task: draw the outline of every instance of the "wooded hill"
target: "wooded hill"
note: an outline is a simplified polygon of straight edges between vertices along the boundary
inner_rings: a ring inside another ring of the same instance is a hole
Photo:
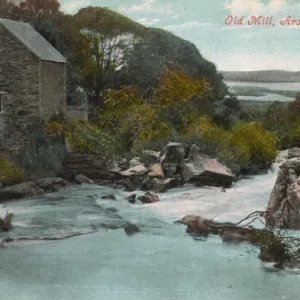
[[[148,28],[123,15],[104,7],[89,7],[80,9],[78,13],[74,15],[65,14],[59,10],[59,2],[55,0],[25,0],[17,5],[8,0],[0,0],[0,17],[28,22],[68,59],[68,88],[69,94],[75,82],[79,83],[85,88],[93,102],[97,105],[101,105],[101,94],[108,88],[118,88],[124,85],[141,85],[147,94],[156,83],[162,73],[172,70],[181,70],[194,78],[203,77],[209,81],[210,85],[214,90],[216,100],[222,99],[227,92],[227,89],[223,82],[221,74],[217,72],[215,65],[204,58],[194,44],[174,35],[170,32],[156,28]]]

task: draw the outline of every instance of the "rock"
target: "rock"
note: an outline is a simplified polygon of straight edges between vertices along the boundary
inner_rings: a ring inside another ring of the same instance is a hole
[[[146,150],[142,151],[141,161],[145,166],[149,167],[151,165],[155,164],[159,162],[160,154],[160,153],[155,151],[149,150]]]
[[[185,151],[185,150],[181,143],[169,143],[166,147],[164,153],[160,159],[160,163],[166,164],[171,163],[178,165],[181,165],[182,160],[184,159]]]
[[[267,226],[268,225],[277,228],[293,229],[297,230],[300,229],[300,158],[291,158],[284,163],[280,168],[278,175],[269,200],[265,216]]]
[[[200,149],[197,145],[193,144],[192,144],[189,150],[188,158],[189,156],[189,158],[193,158],[199,153]]]
[[[27,181],[29,182],[25,182],[11,186],[5,188],[1,190],[0,191],[0,200],[4,200],[19,199],[29,196],[39,195],[44,193],[44,189],[43,189],[36,184],[38,183],[31,181]]]
[[[132,204],[135,204],[136,202],[136,194],[134,194],[130,195],[128,198],[127,196],[127,201]]]
[[[122,158],[117,164],[121,170],[125,170],[130,168],[130,164],[128,160],[126,158]]]
[[[52,178],[42,178],[38,179],[35,181],[37,185],[48,193],[53,192],[55,192],[61,189],[61,188],[70,187],[71,185],[69,182],[62,178],[58,177],[54,177]]]
[[[154,202],[159,202],[160,200],[158,196],[150,193],[151,192],[149,192],[144,195],[137,198],[138,201],[139,199],[142,203],[147,204],[156,203]]]
[[[300,148],[292,148],[288,150],[288,159],[298,157],[300,157]]]
[[[158,193],[162,193],[168,190],[169,189],[175,188],[181,185],[181,180],[179,179],[173,178],[163,179],[163,180],[155,178],[153,181],[152,188],[154,192]]]
[[[180,168],[178,164],[176,163],[164,163],[162,164],[164,175],[167,179],[168,178],[176,176],[180,171]]]
[[[230,170],[214,159],[211,159],[201,155],[196,155],[192,161],[184,161],[182,168],[182,176],[185,182],[191,182],[196,184],[200,186],[204,185],[217,186],[230,187],[235,177]]]
[[[136,166],[126,170],[122,172],[119,173],[123,176],[142,175],[143,175],[148,172],[148,169],[142,164]]]
[[[112,170],[108,170],[104,162],[98,159],[94,156],[89,154],[79,154],[69,153],[64,161],[63,166],[62,176],[69,181],[73,181],[77,174],[81,174],[88,177],[96,183],[103,181],[101,180],[110,181],[116,181],[122,178],[122,177],[119,173]]]
[[[116,213],[118,212],[118,209],[114,207],[111,207],[104,209],[109,212]]]
[[[116,197],[115,196],[111,194],[112,195],[106,195],[101,197],[101,199],[108,200],[116,200]]]
[[[153,164],[149,169],[149,171],[148,176],[153,177],[164,178],[164,174],[163,169],[161,164],[157,163],[155,164]]]
[[[137,157],[130,160],[130,168],[132,168],[136,167],[140,165],[142,165],[142,164],[139,157]]]
[[[184,217],[178,222],[187,225],[187,231],[188,233],[197,234],[206,235],[206,236],[213,232],[212,228],[204,224],[205,219],[199,216],[193,215],[188,215]]]
[[[153,189],[153,177],[148,177],[148,176],[144,178],[140,186],[140,190],[143,191],[148,191]]]
[[[94,182],[86,176],[85,175],[79,174],[80,175],[76,175],[75,178],[76,183],[81,184],[93,184]]]
[[[136,225],[130,223],[126,223],[124,226],[124,228],[126,235],[130,236],[135,234],[141,231],[140,230]]]

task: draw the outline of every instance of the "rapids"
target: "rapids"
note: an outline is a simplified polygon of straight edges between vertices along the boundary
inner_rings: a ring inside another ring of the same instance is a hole
[[[271,300],[279,299],[296,300],[300,297],[299,291],[300,275],[295,271],[279,271],[263,263],[257,258],[258,250],[248,244],[225,244],[216,236],[205,239],[194,239],[185,233],[185,226],[173,222],[188,214],[197,214],[220,221],[239,221],[254,210],[263,210],[266,206],[278,172],[278,165],[274,165],[273,169],[266,174],[246,178],[236,183],[224,193],[218,188],[197,188],[190,186],[160,194],[161,202],[147,205],[131,205],[124,199],[131,194],[95,185],[89,185],[63,190],[54,194],[5,203],[1,210],[3,214],[6,209],[15,213],[13,221],[14,229],[0,237],[13,237],[15,241],[7,244],[7,248],[1,248],[0,288],[3,299],[30,300],[40,299],[47,300],[159,300],[193,299],[218,300],[248,300],[252,299]],[[122,226],[127,222],[135,224],[142,230],[134,236],[126,236]],[[116,200],[102,200],[101,196],[114,193]]]

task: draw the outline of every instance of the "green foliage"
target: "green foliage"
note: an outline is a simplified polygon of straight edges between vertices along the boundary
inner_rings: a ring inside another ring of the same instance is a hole
[[[259,230],[253,229],[253,240],[255,244],[259,245],[260,249],[260,253],[259,258],[267,262],[275,262],[279,264],[283,264],[291,259],[291,247],[286,242],[284,238],[281,234],[269,229]]]
[[[225,154],[228,155],[228,152],[239,158],[242,162],[246,163],[248,162],[256,165],[260,167],[265,167],[273,162],[277,155],[277,139],[274,133],[265,131],[261,123],[252,122],[247,124],[238,123],[232,127],[227,136],[226,145],[227,150]]]
[[[238,123],[229,130],[225,130],[215,124],[206,117],[201,117],[190,124],[183,133],[188,136],[192,136],[196,140],[198,145],[205,153],[218,156],[223,161],[229,164],[234,163],[238,163],[242,165],[253,164],[261,168],[269,166],[273,162],[277,155],[277,140],[275,134],[265,131],[261,123],[252,123],[246,124]]]
[[[198,78],[203,77],[208,81],[214,92],[213,98],[217,100],[222,99],[227,92],[227,88],[223,82],[223,78],[217,71],[215,65],[203,58],[194,44],[181,38],[176,36],[170,32],[157,28],[145,28],[139,37],[138,41],[130,52],[127,60],[128,64],[121,71],[119,79],[122,85],[135,84],[143,86],[146,92],[151,93],[152,88],[156,86],[159,75],[167,71],[176,71],[181,70],[193,78]]]
[[[0,153],[0,181],[5,183],[6,184],[15,184],[24,181],[24,171],[16,165],[10,157],[6,154],[2,153],[1,155]]]
[[[109,133],[105,132],[98,127],[94,125],[88,123],[84,123],[77,121],[66,121],[61,123],[57,121],[50,121],[47,125],[46,130],[47,134],[51,136],[63,136],[68,139],[69,143],[71,143],[74,152],[79,153],[92,154],[96,156],[101,160],[109,167],[113,161],[117,156],[120,150],[121,150],[120,145],[116,138]]]
[[[7,231],[11,229],[12,227],[12,220],[14,216],[14,213],[12,212],[8,213],[10,212],[6,211],[6,216],[2,219],[1,217],[0,220],[0,232],[3,231]]]
[[[161,115],[161,119],[170,123],[176,131],[186,127],[186,119],[192,115],[197,116],[204,114],[211,115],[213,110],[213,99],[212,101],[213,92],[207,81],[203,78],[194,79],[187,74],[181,71],[170,71],[163,74],[158,85],[154,90],[153,101]]]
[[[100,127],[118,137],[118,138],[122,143],[123,147],[128,150],[132,147],[134,143],[150,141],[167,137],[170,133],[172,129],[170,124],[164,120],[160,118],[160,114],[157,109],[157,105],[153,105],[144,103],[137,88],[128,86],[118,90],[108,90],[106,94],[105,103],[105,108],[99,112],[99,119],[98,123]]]
[[[202,151],[210,155],[216,155],[219,151],[223,150],[225,146],[224,142],[226,138],[227,134],[225,130],[219,127],[212,122],[206,117],[201,117],[196,119],[192,116],[191,120],[193,119],[195,120],[189,122],[190,124],[186,127],[184,131],[182,131],[183,135],[193,137],[199,146]]]

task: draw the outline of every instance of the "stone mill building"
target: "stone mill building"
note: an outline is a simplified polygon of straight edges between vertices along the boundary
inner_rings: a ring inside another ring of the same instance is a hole
[[[50,44],[30,25],[26,23],[13,21],[5,19],[0,19],[0,148],[12,151],[19,151],[33,128],[42,120],[47,121],[50,116],[61,111],[66,112],[66,59]]]

